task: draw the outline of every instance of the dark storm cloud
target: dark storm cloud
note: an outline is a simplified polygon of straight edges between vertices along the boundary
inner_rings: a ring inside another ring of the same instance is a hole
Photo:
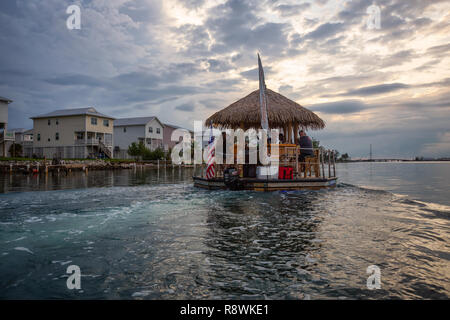
[[[257,81],[259,78],[258,72],[258,68],[254,68],[249,70],[241,72],[240,75],[245,78],[249,80],[252,80]],[[264,70],[265,76],[271,72],[272,68],[269,66],[264,66]]]
[[[365,87],[363,87],[353,90],[351,90],[341,95],[346,96],[365,96],[376,95],[393,92],[393,91],[397,91],[403,89],[409,88],[409,86],[405,84],[399,83],[393,83],[389,84],[383,84]]]
[[[232,79],[224,79],[216,80],[212,82],[205,83],[202,87],[211,92],[227,92],[234,91],[240,87],[238,86],[242,84],[242,78],[234,78]]]
[[[279,87],[278,91],[282,93],[291,93],[293,90],[293,86],[289,85],[284,85]]]
[[[199,103],[208,109],[214,109],[226,107],[224,105],[224,101],[216,99],[206,99],[204,100],[200,100]]]
[[[198,8],[204,4],[206,0],[184,0],[180,3],[186,7],[192,9]]]
[[[225,3],[210,9],[211,17],[205,24],[205,28],[208,28],[217,43],[212,48],[212,52],[222,53],[239,50],[247,50],[254,52],[259,49],[266,55],[270,54],[272,55],[279,54],[281,48],[288,45],[287,36],[290,25],[285,23],[264,22],[256,16],[255,11],[258,9],[257,2],[246,2],[238,0],[230,0]]]
[[[345,25],[342,23],[324,23],[318,27],[313,31],[309,33],[305,36],[305,39],[317,40],[321,40],[332,37],[333,36],[339,33],[345,29]]]
[[[431,47],[427,49],[427,53],[433,55],[433,56],[437,56],[448,55],[450,52],[450,43],[442,45],[440,45]]]
[[[100,80],[90,76],[78,74],[72,74],[74,75],[70,75],[60,76],[43,80],[51,84],[65,86],[78,86],[76,85],[89,86],[96,87],[105,85],[105,83]]]
[[[317,111],[326,114],[343,114],[356,113],[374,106],[367,105],[363,102],[359,100],[344,100],[340,101],[326,103],[316,104],[307,106],[307,108],[313,111]]]
[[[185,111],[190,112],[194,111],[195,107],[194,105],[190,104],[185,104],[177,106],[174,108],[181,111]]]
[[[292,5],[282,4],[275,7],[274,9],[278,12],[283,16],[287,16],[286,17],[300,14],[302,12],[307,9],[311,6],[311,3],[303,3],[301,4],[296,4]]]
[[[222,72],[227,71],[233,68],[233,67],[228,61],[224,60],[212,59],[208,59],[207,61],[209,66],[208,70],[212,72]]]

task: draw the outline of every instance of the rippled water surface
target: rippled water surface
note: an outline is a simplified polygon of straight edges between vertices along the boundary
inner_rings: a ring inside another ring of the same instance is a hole
[[[449,164],[421,164],[422,169],[409,164],[365,164],[338,165],[338,173],[341,178],[338,187],[332,190],[259,193],[253,192],[208,191],[194,188],[191,180],[192,170],[126,170],[111,172],[74,173],[70,176],[0,176],[0,220],[0,298],[146,299],[218,298],[281,299],[309,299],[448,298],[450,294],[450,251]],[[81,291],[68,291],[66,267],[73,264],[78,265],[82,272]],[[368,265],[377,265],[381,271],[381,290],[367,290]]]

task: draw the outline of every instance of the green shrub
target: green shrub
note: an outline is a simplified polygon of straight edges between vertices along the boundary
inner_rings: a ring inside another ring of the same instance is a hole
[[[12,157],[21,157],[22,155],[22,151],[23,149],[21,144],[19,144],[13,143],[8,150]]]

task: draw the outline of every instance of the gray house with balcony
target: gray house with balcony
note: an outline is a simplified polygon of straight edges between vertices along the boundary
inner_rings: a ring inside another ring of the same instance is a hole
[[[127,151],[129,146],[134,142],[136,143],[143,142],[148,149],[153,150],[157,148],[163,148],[163,125],[157,117],[152,116],[150,117],[123,118],[114,120],[114,151],[117,158],[128,158]]]

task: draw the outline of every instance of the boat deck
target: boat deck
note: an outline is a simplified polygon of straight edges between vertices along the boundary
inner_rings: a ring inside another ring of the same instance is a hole
[[[308,178],[301,178],[289,180],[271,179],[243,178],[239,178],[242,185],[241,190],[268,191],[285,190],[316,190],[324,188],[332,188],[336,186],[337,181],[337,177],[325,178],[319,178],[312,177]],[[228,189],[224,182],[224,178],[214,178],[209,180],[205,178],[193,176],[194,186],[210,190],[219,189]]]

